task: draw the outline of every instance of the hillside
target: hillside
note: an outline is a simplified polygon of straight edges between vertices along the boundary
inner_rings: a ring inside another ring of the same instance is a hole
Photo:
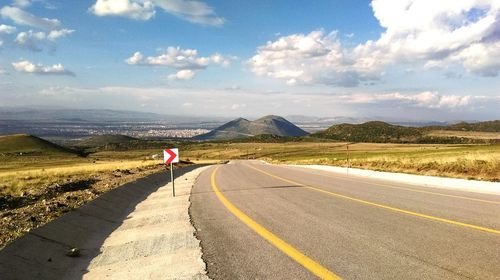
[[[446,126],[446,127],[440,129],[450,130],[465,131],[487,132],[500,132],[500,120],[495,120],[493,121],[488,121],[473,123],[462,122],[455,124]]]
[[[138,140],[138,139],[128,136],[124,135],[120,135],[104,134],[106,135],[101,135],[93,136],[89,138],[83,140],[77,143],[75,146],[80,147],[98,147],[107,145],[111,144],[126,143]]]
[[[361,124],[344,124],[334,125],[323,131],[313,134],[312,137],[324,138],[341,141],[366,142],[413,142],[422,136],[422,131],[418,128],[393,125],[379,121],[372,121]]]
[[[334,125],[323,131],[318,132],[311,135],[313,137],[342,141],[385,143],[443,143],[454,144],[489,143],[498,143],[500,127],[500,121],[492,121],[473,123],[466,123],[464,122],[446,126],[435,126],[413,127],[394,125],[379,121],[373,121],[360,124],[344,124]]]
[[[243,118],[239,118],[229,122],[205,134],[194,137],[197,140],[228,140],[248,137],[265,134],[280,136],[304,136],[309,134],[282,117],[270,115],[261,118],[254,121],[250,121]]]
[[[76,154],[71,150],[63,147],[32,135],[22,134],[17,134],[13,135],[0,136],[0,154],[17,154],[21,153],[26,154],[49,155],[59,154],[63,155]]]

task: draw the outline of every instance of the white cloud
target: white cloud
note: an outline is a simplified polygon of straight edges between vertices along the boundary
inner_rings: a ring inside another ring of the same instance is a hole
[[[238,110],[246,107],[248,105],[244,104],[232,104],[230,108],[232,109],[230,110]]]
[[[33,3],[29,0],[14,0],[13,3],[13,5],[19,7],[23,8],[31,5]]]
[[[336,31],[326,35],[321,29],[307,34],[295,34],[282,37],[273,42],[267,42],[266,45],[259,47],[256,55],[251,58],[248,62],[253,72],[258,75],[285,80],[290,85],[294,85],[298,83],[311,83],[334,84],[342,86],[356,86],[360,81],[378,79],[378,75],[372,69],[364,67],[362,64],[356,65],[343,48],[336,36]]]
[[[388,65],[411,63],[421,63],[426,69],[435,68],[446,68],[452,65],[460,65],[466,70],[482,76],[497,76],[500,69],[500,1],[469,0],[449,1],[402,0],[373,0],[372,5],[374,15],[385,30],[376,41],[370,40],[351,48],[344,47],[334,34],[325,35],[321,30],[305,34],[295,34],[281,37],[258,48],[255,54],[248,62],[252,71],[258,75],[284,80],[291,85],[302,83],[331,84],[343,86],[355,86],[364,81],[377,80]]]
[[[89,10],[98,16],[122,16],[127,17],[138,20],[148,20],[154,16],[155,14],[154,6],[152,2],[147,0],[143,1],[131,0],[97,0],[96,3]]]
[[[130,65],[155,66],[161,66],[171,68],[178,70],[177,73],[168,76],[168,79],[173,80],[187,80],[191,79],[195,76],[195,72],[206,69],[210,65],[220,65],[225,67],[229,65],[232,58],[227,58],[217,53],[207,57],[199,56],[197,50],[193,49],[182,49],[179,47],[168,47],[163,53],[157,56],[152,56],[144,57],[141,52],[136,52],[130,57],[125,60],[126,63]]]
[[[24,60],[25,61],[13,62],[12,65],[16,71],[20,72],[37,74],[44,75],[67,75],[74,76],[74,73],[64,68],[63,64],[57,64],[50,66],[46,66],[39,64],[34,64],[30,61]]]
[[[20,46],[28,49],[34,51],[40,51],[43,49],[38,45],[45,40],[46,40],[46,34],[43,32],[35,32],[31,30],[27,31],[29,32],[21,32],[19,33],[14,41],[16,44]]]
[[[358,55],[370,56],[372,61],[376,60],[389,63],[420,60],[433,67],[445,67],[452,63],[461,64],[465,69],[484,76],[496,76],[500,68],[500,1],[471,0],[465,1],[425,1],[407,0],[403,1],[385,0],[373,0],[372,5],[375,16],[386,30],[377,41],[366,43],[357,47],[355,51]]]
[[[184,70],[181,70],[177,72],[174,74],[169,75],[168,78],[170,80],[190,80],[195,77],[195,73],[193,70],[189,70],[188,69]]]
[[[5,19],[9,19],[19,25],[23,25],[48,30],[53,30],[58,28],[61,24],[60,20],[54,19],[44,18],[38,17],[21,9],[17,7],[6,6],[0,9],[0,13],[1,17]]]
[[[1,24],[0,27],[0,34],[11,34],[15,32],[16,31],[16,27],[3,24]]]
[[[58,30],[53,30],[48,33],[47,38],[50,40],[54,41],[60,38],[66,37],[66,36],[71,34],[76,31],[75,30],[67,29],[62,29]]]
[[[143,59],[143,55],[139,52],[135,52],[132,57],[129,58],[125,60],[126,63],[130,65],[140,64]]]
[[[451,109],[469,106],[478,97],[467,95],[463,96],[455,95],[442,95],[435,91],[426,91],[416,94],[402,94],[398,92],[394,93],[380,94],[362,94],[342,95],[338,97],[341,101],[348,103],[363,104],[369,104],[392,103],[406,106],[410,106],[430,108],[446,108]]]
[[[16,37],[14,41],[18,46],[34,51],[42,51],[43,46],[51,42],[55,42],[58,39],[66,36],[74,32],[74,30],[64,29],[59,30],[53,30],[48,33],[42,32],[43,31],[35,32],[32,30],[25,32],[20,32]],[[53,48],[55,46],[50,46]]]
[[[177,16],[190,22],[204,25],[208,25],[219,26],[224,24],[225,19],[216,15],[215,11],[212,7],[201,1],[193,0],[153,0],[156,5],[160,7],[166,12]]]
[[[195,0],[97,0],[95,4],[90,9],[90,11],[99,16],[123,16],[138,20],[148,20],[155,16],[156,8],[160,8],[167,13],[174,15],[180,18],[196,24],[219,26],[224,24],[225,20],[217,15],[212,7],[201,1]]]

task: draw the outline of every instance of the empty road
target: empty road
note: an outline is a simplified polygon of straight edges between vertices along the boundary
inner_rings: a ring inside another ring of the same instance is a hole
[[[330,173],[316,170],[264,164],[258,161],[235,161],[230,164],[213,167],[201,174],[192,191],[190,213],[202,245],[203,257],[207,264],[208,274],[212,279],[455,279],[500,279],[500,196],[421,187]]]

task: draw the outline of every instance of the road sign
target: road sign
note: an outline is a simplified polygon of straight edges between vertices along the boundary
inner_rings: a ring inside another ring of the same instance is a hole
[[[165,164],[178,163],[179,161],[179,153],[177,148],[173,148],[171,149],[164,149],[164,153],[163,151],[164,157],[164,162]]]
[[[171,164],[170,165],[170,172],[172,185],[172,189],[173,197],[175,197],[175,189],[174,178],[173,163],[178,163],[179,161],[179,153],[177,148],[174,148],[170,149],[164,149],[163,153],[164,155],[164,161],[165,165]]]

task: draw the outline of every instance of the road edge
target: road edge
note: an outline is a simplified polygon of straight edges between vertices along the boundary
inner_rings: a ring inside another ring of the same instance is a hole
[[[386,172],[363,169],[341,167],[324,165],[311,165],[289,164],[285,164],[286,166],[306,168],[324,171],[351,176],[378,179],[432,188],[439,188],[443,189],[456,190],[487,194],[500,195],[500,183],[496,182],[492,182],[452,178],[431,176],[400,173]]]

